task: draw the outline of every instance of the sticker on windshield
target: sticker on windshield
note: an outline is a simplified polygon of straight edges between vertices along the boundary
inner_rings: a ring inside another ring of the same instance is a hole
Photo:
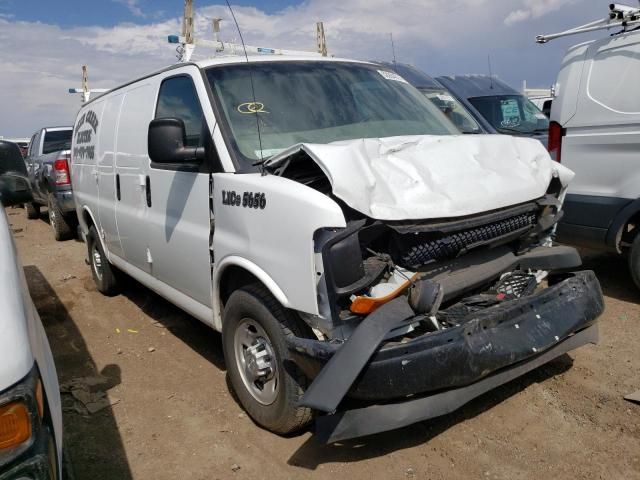
[[[449,95],[439,94],[435,96],[440,100],[444,102],[454,102],[454,98]]]
[[[238,105],[237,110],[239,113],[247,114],[262,113],[270,113],[265,110],[265,106],[263,103],[254,101],[255,102],[246,102]]]
[[[396,73],[394,72],[385,71],[381,70],[378,70],[378,72],[383,78],[404,83],[408,83],[406,80]]]
[[[521,122],[520,113],[520,109],[517,100],[513,99],[501,100],[502,119],[501,124],[502,127],[510,127],[519,126]]]
[[[541,113],[538,113],[534,116],[539,120],[547,120],[547,118],[545,114]]]

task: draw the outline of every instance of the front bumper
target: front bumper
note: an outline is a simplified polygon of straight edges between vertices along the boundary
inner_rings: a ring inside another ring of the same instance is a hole
[[[57,478],[56,471],[56,451],[52,436],[47,428],[40,428],[31,446],[16,459],[8,465],[4,466],[0,466],[0,480],[54,480]]]
[[[58,478],[58,468],[61,463],[57,453],[56,444],[52,431],[47,421],[40,418],[38,413],[36,387],[40,377],[38,368],[35,364],[30,372],[16,384],[0,393],[0,403],[20,401],[26,404],[30,414],[31,436],[26,442],[9,449],[0,449],[0,480],[54,480]]]
[[[582,271],[570,274],[563,280],[534,295],[508,302],[477,312],[472,319],[457,327],[421,336],[408,342],[383,345],[368,361],[352,384],[346,396],[371,403],[394,402],[390,408],[399,408],[406,403],[407,397],[423,396],[418,400],[410,400],[413,405],[429,405],[428,395],[456,392],[452,396],[464,400],[459,406],[489,389],[516,377],[512,375],[505,381],[494,380],[507,371],[524,373],[541,364],[538,359],[545,358],[545,362],[574,348],[597,340],[597,331],[593,325],[604,309],[602,293],[597,279],[592,271]],[[337,351],[348,346],[297,338],[289,344],[295,362],[309,378],[316,378]],[[387,425],[381,430],[371,424],[366,429],[379,431],[397,427],[447,413],[451,410],[430,406],[426,411],[412,405],[409,416],[413,421],[400,420],[392,427],[388,421],[378,425]],[[338,416],[349,422],[362,419],[366,407],[359,414],[341,413],[319,418],[318,425],[337,421]],[[361,430],[350,428],[352,434]],[[378,412],[384,406],[376,405]]]

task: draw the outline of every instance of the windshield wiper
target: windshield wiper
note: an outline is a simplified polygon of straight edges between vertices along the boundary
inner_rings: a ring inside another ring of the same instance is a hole
[[[506,127],[496,127],[496,130],[500,131],[511,132],[519,134],[525,134],[527,133],[520,130],[519,130]]]

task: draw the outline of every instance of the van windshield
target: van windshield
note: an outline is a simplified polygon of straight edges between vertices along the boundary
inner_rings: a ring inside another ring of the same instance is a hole
[[[522,95],[500,95],[496,96],[488,96],[469,98],[469,101],[492,126],[501,133],[510,134],[523,134],[527,135],[544,134],[548,133],[549,120],[529,99]]]
[[[288,61],[216,66],[206,71],[218,107],[231,134],[231,145],[240,160],[251,163],[274,155],[296,143],[328,143],[342,140],[410,135],[447,135],[460,133],[432,103],[395,73],[379,66],[344,62]]]
[[[453,97],[449,91],[443,88],[430,88],[422,87],[418,89],[447,116],[462,133],[469,134],[478,134],[483,133],[480,126],[467,110]]]

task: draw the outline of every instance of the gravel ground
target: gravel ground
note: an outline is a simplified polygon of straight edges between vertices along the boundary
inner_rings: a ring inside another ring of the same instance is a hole
[[[55,242],[46,219],[27,221],[23,209],[7,210],[33,297],[49,336],[61,382],[84,377],[104,377],[102,383],[89,388],[93,392],[105,391],[112,405],[90,415],[68,394],[64,394],[65,441],[77,480],[272,478],[365,479],[379,478],[472,479],[640,479],[640,406],[625,401],[622,396],[640,389],[640,294],[633,285],[623,258],[611,255],[586,254],[585,266],[597,272],[606,296],[606,310],[600,321],[601,342],[563,356],[521,378],[480,397],[453,414],[396,431],[329,446],[318,445],[308,432],[288,438],[278,437],[255,426],[231,396],[228,389],[220,336],[134,281],[118,297],[106,298],[96,291],[85,258],[85,245],[77,241]]]

